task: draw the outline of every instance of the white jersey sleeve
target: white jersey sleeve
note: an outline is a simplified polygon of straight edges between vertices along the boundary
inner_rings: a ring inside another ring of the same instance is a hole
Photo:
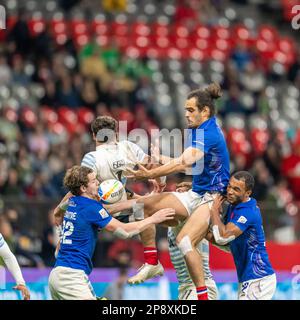
[[[81,165],[92,169],[93,171],[97,172],[96,158],[94,154],[94,152],[90,152],[86,154],[85,154],[82,160]]]
[[[0,257],[3,258],[5,264],[8,269],[11,273],[15,280],[17,285],[21,284],[25,286],[25,282],[23,278],[22,273],[16,258],[8,246],[2,235],[0,233]]]
[[[127,144],[131,152],[130,153],[132,157],[130,160],[137,163],[138,162],[143,162],[145,158],[147,155],[138,145],[129,141],[126,141]]]
[[[0,234],[0,248],[4,245],[5,241],[1,233]]]

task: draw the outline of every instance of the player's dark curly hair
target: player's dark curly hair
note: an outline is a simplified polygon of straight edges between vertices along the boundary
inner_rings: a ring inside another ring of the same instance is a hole
[[[80,187],[83,186],[87,186],[89,180],[88,178],[88,174],[92,173],[94,171],[92,169],[87,167],[81,166],[73,166],[72,168],[68,169],[64,177],[63,182],[64,186],[74,195],[77,196],[81,194]]]
[[[91,128],[92,132],[96,138],[97,141],[102,142],[107,142],[114,138],[118,128],[118,122],[113,118],[109,116],[100,116],[93,120],[91,124]]]
[[[239,180],[243,180],[245,182],[245,186],[247,191],[252,191],[254,187],[255,182],[254,178],[249,172],[245,171],[240,171],[238,172],[237,172],[232,175],[235,179]]]
[[[222,96],[221,88],[219,84],[215,83],[211,83],[207,88],[203,89],[198,89],[193,91],[188,94],[187,99],[196,98],[197,108],[198,106],[199,112],[200,111],[206,106],[209,108],[210,112],[210,117],[214,116],[216,114],[216,110],[215,106],[214,101],[215,100]]]

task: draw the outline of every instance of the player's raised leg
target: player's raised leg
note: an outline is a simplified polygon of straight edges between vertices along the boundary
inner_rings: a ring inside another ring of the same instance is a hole
[[[161,264],[159,263],[155,239],[156,237],[156,231],[155,227],[150,227],[141,233],[141,238],[144,248],[144,256],[145,262],[137,274],[132,277],[128,279],[128,283],[133,284],[141,283],[149,279],[159,275],[163,274],[164,270]],[[173,226],[178,224],[178,221],[186,219],[188,215],[188,213],[186,209],[176,196],[171,193],[163,193],[155,195],[149,197],[138,199],[137,206],[140,206],[140,210],[139,214],[141,219],[149,217],[157,211],[161,209],[169,207],[175,209],[176,213],[174,221],[168,221],[168,225]]]
[[[198,299],[207,299],[207,289],[205,283],[205,279],[204,275],[202,257],[200,253],[197,249],[198,244],[205,236],[208,230],[209,223],[210,213],[209,205],[206,203],[197,208],[193,213],[188,219],[186,223],[176,238],[176,242],[182,253],[184,257],[191,277],[196,287]]]

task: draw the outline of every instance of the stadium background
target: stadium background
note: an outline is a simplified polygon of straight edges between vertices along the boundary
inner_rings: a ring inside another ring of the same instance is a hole
[[[7,0],[0,3],[6,10],[6,30],[0,30],[0,231],[16,255],[35,299],[48,299],[47,276],[54,261],[53,253],[56,239],[51,211],[65,191],[62,187],[62,178],[65,170],[75,164],[79,164],[84,153],[94,148],[88,126],[95,115],[111,115],[121,121],[127,121],[129,131],[135,128],[142,128],[148,131],[157,128],[184,128],[185,124],[182,106],[188,91],[214,81],[221,82],[224,94],[218,105],[218,112],[230,150],[232,171],[244,169],[251,171],[256,179],[254,194],[261,206],[271,262],[278,273],[279,283],[275,299],[300,299],[299,277],[300,265],[300,119],[299,111],[300,69],[299,30],[292,29],[292,8],[298,2],[289,0],[250,0],[246,1],[196,0],[185,1],[107,0],[31,0],[27,1]],[[141,265],[143,258],[142,246],[137,239],[127,241],[115,240],[107,233],[101,232],[94,259],[95,270],[91,277],[98,295],[102,295],[109,285],[110,297],[130,299],[176,298],[176,281],[169,257],[165,230],[159,229],[158,240],[161,261],[168,271],[166,277],[139,287],[123,287],[125,276]],[[212,247],[211,265],[223,299],[236,299],[236,279],[232,258]],[[0,299],[14,299],[21,298],[12,289],[12,278],[7,274],[7,290],[0,290]],[[146,183],[136,183],[130,187],[142,195],[150,190]],[[177,182],[182,180],[183,176],[168,177],[167,190],[174,190]]]

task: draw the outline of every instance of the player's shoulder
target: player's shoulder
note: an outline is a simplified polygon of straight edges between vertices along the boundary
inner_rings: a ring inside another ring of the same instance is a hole
[[[5,241],[1,233],[0,234],[0,247],[2,247],[3,246]]]
[[[121,140],[123,141],[119,141],[118,144],[119,146],[126,147],[137,147],[137,144],[134,143],[128,140]]]
[[[94,220],[99,218],[101,219],[105,219],[109,217],[110,215],[106,209],[103,206],[101,202],[95,200],[91,200],[93,201],[90,201],[88,206],[85,209],[86,214],[85,214],[88,220]]]
[[[96,159],[96,155],[97,151],[89,151],[91,152],[86,152],[88,153],[84,154],[83,159]]]
[[[95,165],[97,161],[95,160],[97,159],[96,156],[96,151],[92,151],[87,153],[83,156],[81,163],[82,166],[90,167],[90,168],[94,169]]]
[[[255,200],[254,199],[250,199],[250,201],[243,203],[242,203],[235,207],[234,212],[238,214],[239,216],[243,216],[244,217],[249,221],[255,222],[256,221],[260,218],[260,211]]]

